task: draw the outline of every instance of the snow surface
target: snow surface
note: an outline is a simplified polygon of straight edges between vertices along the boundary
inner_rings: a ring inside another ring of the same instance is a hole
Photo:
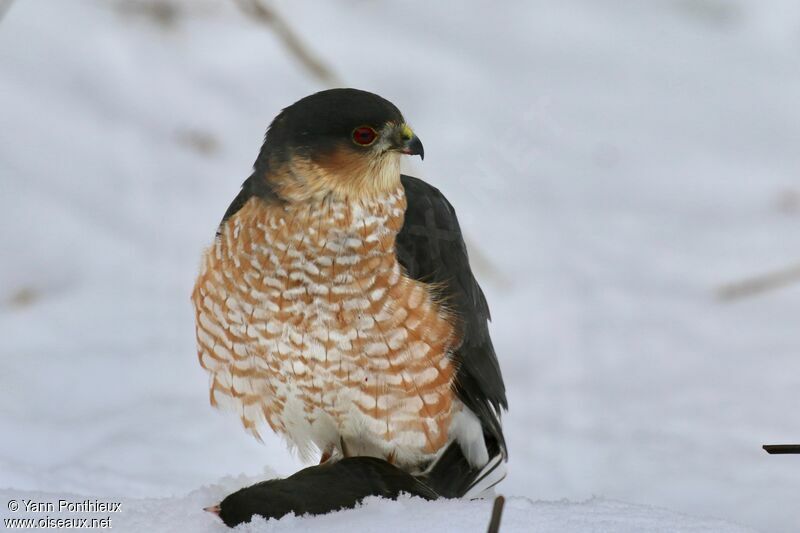
[[[276,3],[313,47],[349,85],[378,92],[398,104],[426,145],[426,161],[408,163],[411,172],[439,186],[456,206],[493,313],[492,332],[508,386],[511,410],[504,421],[510,449],[509,477],[500,487],[511,498],[503,530],[737,530],[734,526],[669,513],[649,505],[777,532],[795,531],[799,520],[800,457],[764,455],[760,444],[800,441],[799,285],[729,305],[713,298],[718,284],[800,261],[800,4],[794,0],[567,0],[560,2],[408,2],[337,0],[325,3],[308,0]],[[0,480],[3,499],[79,494],[125,501],[132,530],[151,527],[155,516],[164,530],[220,530],[199,507],[248,480],[266,466],[285,476],[301,467],[276,436],[257,443],[231,418],[208,407],[207,377],[196,361],[189,295],[202,250],[257,154],[265,127],[280,108],[322,87],[298,67],[271,33],[241,15],[225,0],[178,0],[175,17],[157,20],[134,8],[141,0],[18,1],[0,22],[0,207],[5,223],[0,239]],[[289,518],[260,528],[373,527],[376,517],[397,516],[397,530],[486,527],[488,503],[370,502],[363,509],[310,520]]]
[[[359,532],[406,533],[410,531],[430,531],[477,532],[486,530],[492,510],[492,502],[453,500],[431,502],[418,498],[402,497],[396,502],[371,496],[355,509],[336,512],[314,518],[289,515],[279,520],[256,517],[249,523],[238,526],[235,531],[250,532],[280,531],[346,533]],[[716,533],[720,532],[745,533],[754,531],[718,520],[694,518],[657,508],[595,498],[585,502],[534,502],[524,497],[513,497],[506,502],[501,521],[501,532],[528,531],[562,533],[605,531],[640,533],[659,532]],[[123,497],[121,510],[116,513],[48,513],[54,517],[109,517],[113,531],[152,532],[190,531],[195,532],[218,532],[231,531],[217,518],[201,509],[228,493],[222,485],[202,487],[182,497],[136,499]],[[35,492],[0,490],[0,496],[4,501],[13,498],[58,504],[58,500],[65,497],[70,501],[84,501],[85,497],[74,495],[56,495]],[[0,512],[0,517],[4,519],[11,516],[40,518],[47,513],[9,513],[4,507]],[[229,479],[225,485],[229,488],[245,481],[243,477],[237,480]]]

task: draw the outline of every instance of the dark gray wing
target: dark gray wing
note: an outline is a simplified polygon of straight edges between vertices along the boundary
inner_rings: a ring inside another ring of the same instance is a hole
[[[411,278],[442,287],[438,293],[449,308],[455,311],[461,343],[451,356],[457,368],[454,390],[461,401],[475,413],[481,422],[490,449],[498,447],[505,457],[507,452],[500,422],[500,409],[508,409],[505,389],[499,365],[488,330],[490,314],[483,292],[472,274],[466,248],[454,209],[438,189],[417,178],[402,175],[401,179],[407,199],[407,207],[404,224],[396,239],[396,253],[399,261]]]

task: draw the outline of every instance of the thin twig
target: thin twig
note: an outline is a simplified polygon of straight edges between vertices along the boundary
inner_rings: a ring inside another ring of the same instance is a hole
[[[293,56],[315,77],[322,82],[331,87],[341,86],[341,82],[334,72],[312,53],[281,15],[272,7],[259,0],[234,0],[240,9],[255,20],[271,28]]]
[[[0,21],[2,21],[12,5],[14,0],[0,0]]]
[[[792,444],[782,444],[778,445],[763,445],[763,449],[770,454],[800,454],[800,444],[790,445]]]
[[[762,293],[766,291],[785,287],[792,284],[800,281],[800,265],[794,265],[794,266],[724,285],[720,287],[716,290],[717,297],[722,300],[733,300]]]
[[[501,494],[495,498],[491,517],[489,525],[486,533],[499,533],[499,529],[504,505],[505,499]]]

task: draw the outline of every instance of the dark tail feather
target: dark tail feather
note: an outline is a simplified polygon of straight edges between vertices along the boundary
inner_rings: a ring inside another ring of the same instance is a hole
[[[471,466],[464,455],[458,442],[452,442],[425,474],[416,477],[444,498],[479,498],[505,478],[505,461],[499,446],[493,438],[486,438],[490,459],[486,465],[480,468],[476,468]]]

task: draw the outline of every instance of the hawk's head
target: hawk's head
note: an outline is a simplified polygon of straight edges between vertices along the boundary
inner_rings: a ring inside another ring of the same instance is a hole
[[[273,121],[268,130],[255,167],[255,173],[264,179],[277,195],[287,201],[300,201],[323,198],[330,195],[342,198],[353,198],[395,189],[399,185],[400,173],[399,159],[401,154],[424,156],[422,143],[407,124],[399,110],[390,102],[375,94],[355,89],[332,89],[313,94],[284,109]]]

